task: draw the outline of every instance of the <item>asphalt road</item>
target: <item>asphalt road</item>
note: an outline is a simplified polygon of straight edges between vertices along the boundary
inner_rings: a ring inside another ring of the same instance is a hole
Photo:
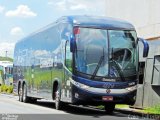
[[[37,101],[37,102],[33,104],[29,103],[23,103],[18,101],[18,97],[17,96],[2,94],[0,94],[0,120],[123,120],[136,119],[143,120],[148,118],[143,118],[143,116],[139,116],[132,114],[125,114],[117,112],[115,112],[111,115],[106,115],[104,111],[87,107],[79,106],[69,106],[62,111],[56,110],[54,107],[54,102],[43,100]]]

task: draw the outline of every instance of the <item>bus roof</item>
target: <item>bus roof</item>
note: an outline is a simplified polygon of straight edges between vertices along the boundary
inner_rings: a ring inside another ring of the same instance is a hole
[[[13,67],[13,62],[7,61],[0,61],[0,66],[7,67]]]
[[[72,24],[74,25],[72,26],[88,27],[99,28],[106,29],[110,29],[127,30],[135,30],[134,26],[130,23],[126,21],[120,19],[110,18],[111,17],[95,16],[79,15],[75,15],[73,16],[64,16],[58,19],[57,21],[47,25],[47,26],[44,27],[32,33],[21,40],[18,41],[17,44],[21,41],[22,41],[29,37],[34,36],[34,35],[43,31],[47,29],[52,27],[55,23],[64,22],[62,21],[67,22],[68,22]]]
[[[60,18],[57,22],[60,21],[66,20],[72,23],[73,23],[74,26],[89,27],[99,28],[110,29],[122,29],[133,30],[135,29],[133,25],[130,23],[126,21],[119,19],[112,18],[108,17],[96,16],[90,16],[84,15],[82,16],[78,15],[80,16],[76,15],[78,16],[65,16]]]

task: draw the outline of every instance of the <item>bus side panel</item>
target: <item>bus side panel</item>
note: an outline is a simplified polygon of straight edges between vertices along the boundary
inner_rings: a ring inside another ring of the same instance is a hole
[[[25,80],[27,84],[28,91],[28,95],[30,96],[49,99],[52,98],[52,87],[54,79],[58,79],[61,80],[62,78],[62,66],[63,66],[61,62],[61,46],[60,35],[57,29],[58,29],[56,25],[51,27],[47,29],[35,34],[34,35],[24,39],[23,41],[19,42],[15,50],[16,50],[15,55],[15,64],[16,72],[14,76],[15,80],[16,81],[21,80]],[[19,73],[22,73],[21,78],[19,74]]]
[[[28,96],[42,98],[52,99],[52,94],[54,81],[58,81],[60,83],[61,89],[61,95],[62,101],[71,102],[71,90],[70,81],[72,76],[72,72],[67,73],[69,72],[67,71],[73,67],[71,66],[64,66],[65,57],[65,53],[68,56],[65,52],[66,48],[66,41],[70,40],[70,36],[72,33],[72,28],[73,28],[69,23],[65,22],[66,23],[59,23],[33,35],[24,39],[23,41],[19,42],[16,46],[15,53],[15,57],[14,55],[15,60],[14,64],[16,69],[13,69],[16,71],[14,77],[16,82],[17,81],[25,81],[27,85]],[[69,54],[72,56],[72,54],[69,50],[67,51],[71,53]],[[70,59],[70,62],[72,62],[72,57]],[[70,45],[67,49],[69,49]]]
[[[62,64],[60,60],[61,60],[61,48],[60,43],[61,45],[60,38],[60,34],[58,33],[58,29],[57,25],[54,26],[36,35],[34,39],[36,47],[35,45],[33,49],[32,47],[34,58],[32,58],[32,70],[31,70],[33,73],[33,83],[36,88],[38,96],[49,99],[52,99],[52,90],[53,82],[56,78],[56,80],[61,80],[62,78]]]
[[[20,81],[22,76],[19,74],[21,74],[20,71],[20,65],[21,67],[20,62],[20,60],[19,55],[20,57],[19,49],[20,47],[19,46],[23,43],[17,43],[14,50],[14,60],[13,65],[14,63],[13,69],[14,73],[13,71],[13,84],[14,88],[13,89],[14,93],[18,94],[18,89],[19,79]]]

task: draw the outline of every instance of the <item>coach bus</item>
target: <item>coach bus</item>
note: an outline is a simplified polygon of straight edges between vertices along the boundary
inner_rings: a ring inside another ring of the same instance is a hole
[[[19,100],[22,102],[28,102],[35,101],[42,98],[49,99],[55,101],[55,109],[62,109],[66,104],[83,105],[90,105],[95,106],[100,105],[104,105],[107,113],[112,113],[115,107],[115,104],[134,104],[136,98],[136,94],[138,78],[138,70],[139,56],[138,41],[142,42],[144,46],[143,53],[143,57],[147,56],[149,47],[147,42],[143,38],[138,38],[135,29],[133,25],[127,22],[122,20],[104,17],[86,16],[66,16],[60,18],[55,22],[21,40],[16,44],[14,54],[14,82],[17,87],[17,92],[19,96]]]

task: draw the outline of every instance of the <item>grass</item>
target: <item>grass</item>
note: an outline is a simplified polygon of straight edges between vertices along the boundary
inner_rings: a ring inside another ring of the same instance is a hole
[[[116,104],[116,106],[114,107],[119,108],[129,108],[129,105],[121,104]],[[102,109],[104,109],[104,106],[103,105],[99,105],[98,107],[97,105],[97,108]]]
[[[116,108],[129,108],[129,105],[122,104],[118,104],[117,103]]]
[[[143,110],[139,110],[139,109],[136,111],[141,111],[142,113],[153,114],[160,114],[160,104],[158,105],[156,105],[152,107],[147,108]],[[129,105],[119,104],[118,105],[117,103],[116,108],[129,108]]]
[[[97,106],[98,109],[104,109],[104,106],[102,105]]]
[[[146,113],[153,114],[160,114],[160,104],[159,104],[157,105],[156,105],[152,107],[147,108],[143,111]]]

